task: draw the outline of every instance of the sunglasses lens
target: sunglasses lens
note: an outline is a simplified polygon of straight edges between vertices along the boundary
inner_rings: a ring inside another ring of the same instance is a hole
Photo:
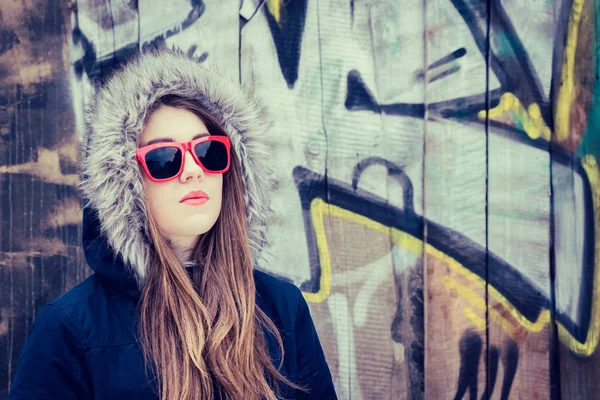
[[[226,145],[224,143],[217,141],[211,140],[209,141],[202,142],[194,146],[194,151],[206,169],[213,171],[220,171],[226,169],[228,162],[228,154]]]
[[[148,169],[153,178],[158,179],[166,179],[174,177],[180,171],[182,160],[182,156],[180,150],[174,147],[163,147],[161,148],[155,149],[148,152],[145,157],[145,161]]]

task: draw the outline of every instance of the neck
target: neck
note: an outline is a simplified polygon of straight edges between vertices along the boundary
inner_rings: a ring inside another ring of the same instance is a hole
[[[175,254],[182,264],[186,263],[186,262],[190,261],[195,242],[195,240],[192,241],[180,238],[170,238],[169,245]]]
[[[192,248],[178,248],[176,247],[172,249],[182,264],[184,264],[190,260],[192,253]]]

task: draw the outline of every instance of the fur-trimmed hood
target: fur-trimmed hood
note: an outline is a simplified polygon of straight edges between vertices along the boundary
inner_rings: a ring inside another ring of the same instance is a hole
[[[266,244],[266,224],[271,215],[270,198],[271,172],[267,164],[269,154],[263,140],[270,125],[259,102],[235,81],[219,72],[215,67],[203,64],[195,57],[191,57],[178,48],[140,52],[110,77],[89,102],[85,110],[86,141],[85,156],[81,164],[81,172],[84,178],[79,188],[85,202],[83,241],[87,263],[98,273],[108,275],[117,280],[123,271],[106,271],[107,261],[97,263],[98,245],[108,246],[116,259],[121,258],[120,269],[127,268],[139,287],[144,280],[150,240],[142,180],[135,156],[137,139],[140,134],[149,108],[162,96],[174,94],[196,100],[221,123],[228,135],[242,167],[250,246],[255,264]]]

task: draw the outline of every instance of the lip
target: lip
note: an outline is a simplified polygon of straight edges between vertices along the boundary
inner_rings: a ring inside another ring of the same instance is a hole
[[[195,203],[202,204],[204,204],[209,198],[209,197],[206,193],[201,190],[197,190],[199,191],[192,191],[185,195],[180,201],[181,202],[185,202],[189,204]],[[202,201],[201,203],[197,202]]]
[[[192,205],[201,205],[207,202],[208,200],[208,198],[191,198],[193,199],[189,199],[182,201],[183,204]]]

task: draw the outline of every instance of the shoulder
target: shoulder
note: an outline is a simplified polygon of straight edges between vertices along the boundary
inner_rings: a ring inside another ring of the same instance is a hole
[[[287,298],[291,297],[295,297],[301,292],[294,284],[283,279],[275,276],[272,274],[255,269],[253,270],[255,283],[257,287],[257,293],[259,289],[263,291],[268,291],[268,294],[272,297],[283,297]]]
[[[89,300],[92,294],[97,293],[101,285],[96,276],[93,274],[74,286],[66,292],[48,303],[61,307],[66,307],[68,308],[82,303],[82,301]]]
[[[31,330],[28,334],[28,338],[38,336],[44,341],[53,342],[63,340],[71,342],[77,347],[81,347],[81,341],[78,333],[69,314],[59,305],[53,302],[49,302],[40,309],[35,318]]]
[[[254,278],[256,289],[257,304],[271,319],[276,324],[280,330],[287,331],[295,331],[296,319],[299,309],[302,305],[303,299],[302,294],[298,287],[291,283],[267,273],[254,269]]]
[[[98,277],[93,274],[57,298],[49,302],[46,306],[58,308],[65,316],[73,331],[77,333],[83,348],[99,346],[113,346],[131,343],[135,341],[129,326],[133,320],[133,314],[135,310],[135,304],[125,296],[121,296],[108,293]]]
[[[72,319],[75,321],[79,321],[92,309],[96,307],[98,302],[100,302],[104,294],[102,287],[96,275],[92,275],[87,278],[47,304],[49,306],[54,306],[60,309]]]
[[[63,355],[80,353],[83,349],[83,344],[79,333],[74,324],[72,319],[65,310],[53,302],[49,302],[41,308],[35,317],[20,354],[19,365],[23,363],[30,365],[42,365],[47,362],[62,360]],[[29,375],[30,371],[21,372]]]

